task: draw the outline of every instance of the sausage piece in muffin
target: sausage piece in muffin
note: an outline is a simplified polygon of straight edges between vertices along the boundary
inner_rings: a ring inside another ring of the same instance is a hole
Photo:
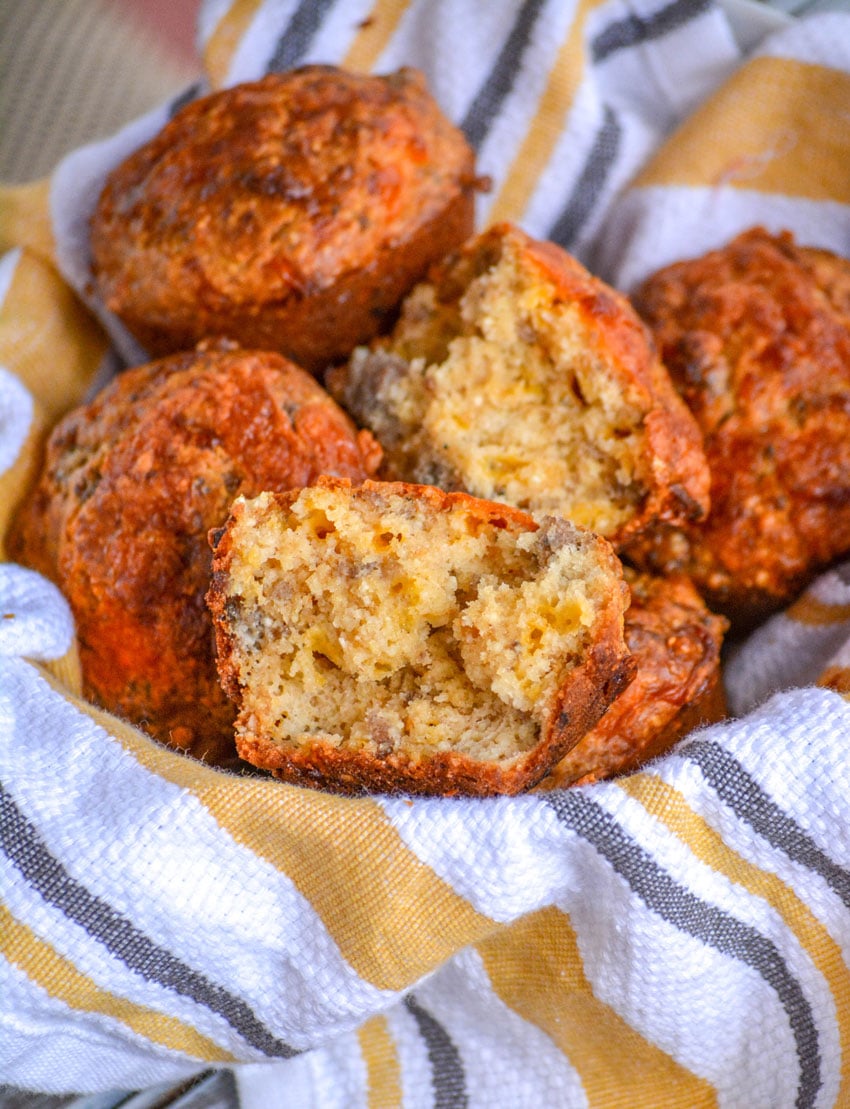
[[[511,224],[499,224],[480,234],[438,266],[407,298],[391,336],[355,351],[348,364],[330,373],[327,387],[362,426],[371,428],[385,449],[385,477],[435,485],[510,504],[523,510],[562,516],[620,545],[656,520],[681,521],[705,514],[709,480],[699,430],[657,357],[646,329],[624,297],[597,279],[557,245],[534,240]]]

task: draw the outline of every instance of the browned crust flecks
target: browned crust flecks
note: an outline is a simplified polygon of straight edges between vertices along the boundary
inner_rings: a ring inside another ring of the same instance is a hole
[[[385,77],[348,73],[330,66],[307,66],[213,93],[188,104],[151,141],[133,154],[109,176],[91,222],[93,273],[102,298],[153,356],[170,353],[211,337],[226,337],[246,347],[278,350],[315,373],[387,327],[398,302],[429,265],[472,232],[476,188],[473,153],[461,133],[440,112],[419,72],[407,68]]]
[[[711,509],[707,520],[675,528],[663,527],[641,540],[629,556],[656,573],[683,572],[692,577],[712,608],[727,614],[737,632],[745,630],[793,598],[817,570],[850,549],[850,297],[850,263],[830,253],[797,246],[789,233],[775,235],[756,227],[702,257],[670,265],[651,277],[635,297],[637,306],[654,331],[659,348],[675,382],[703,432],[711,479]]]
[[[560,762],[542,784],[544,788],[558,788],[574,784],[584,784],[631,771],[666,752],[681,737],[698,726],[721,720],[726,711],[721,672],[721,648],[728,621],[709,612],[692,583],[685,577],[661,578],[632,574],[628,578],[633,599],[625,617],[625,638],[637,666],[634,680],[581,741]]]

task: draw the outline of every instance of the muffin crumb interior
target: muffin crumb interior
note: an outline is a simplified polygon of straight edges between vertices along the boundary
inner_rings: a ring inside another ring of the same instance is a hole
[[[414,759],[450,749],[485,761],[506,760],[529,751],[540,737],[542,711],[569,668],[584,658],[610,589],[610,568],[599,560],[595,539],[562,520],[547,519],[534,531],[497,518],[485,521],[458,505],[450,510],[425,509],[417,500],[383,492],[341,497],[334,489],[312,486],[287,505],[263,493],[233,518],[225,613],[241,690],[240,729],[252,733],[261,721],[267,738],[284,746],[320,740],[348,750],[365,750],[383,758],[400,747]]]

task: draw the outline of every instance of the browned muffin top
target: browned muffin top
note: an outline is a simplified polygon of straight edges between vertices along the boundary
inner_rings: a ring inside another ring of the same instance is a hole
[[[360,480],[374,470],[380,451],[368,433],[359,433],[313,378],[276,354],[235,351],[208,351],[181,355],[124,372],[91,403],[66,416],[51,435],[41,482],[18,516],[10,542],[13,556],[46,574],[63,589],[76,618],[86,694],[94,701],[142,726],[159,739],[216,762],[232,750],[232,710],[219,686],[214,663],[211,623],[204,602],[211,568],[207,531],[223,522],[236,495],[305,485],[326,472]]]
[[[329,66],[309,66],[214,93],[186,105],[161,131],[110,174],[91,223],[93,271],[104,301],[154,354],[182,349],[207,336],[226,336],[247,345],[274,347],[313,368],[375,333],[387,314],[430,262],[470,232],[475,181],[472,152],[459,131],[441,113],[418,72],[407,68],[386,77],[351,74]],[[305,314],[303,303],[316,297],[325,316]]]
[[[675,529],[662,529],[631,553],[643,563],[662,571],[682,570],[692,575],[712,606],[724,612],[742,629],[791,599],[816,570],[850,548],[850,263],[832,254],[797,246],[790,234],[773,235],[757,227],[703,257],[669,266],[649,279],[636,297],[637,306],[651,326],[671,375],[702,429],[711,476],[711,511],[705,522]]]

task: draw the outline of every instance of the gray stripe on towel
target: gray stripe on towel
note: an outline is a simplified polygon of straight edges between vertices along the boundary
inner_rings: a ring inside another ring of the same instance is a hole
[[[649,908],[672,925],[725,955],[742,962],[760,974],[776,993],[786,1013],[796,1046],[800,1074],[796,1104],[797,1109],[811,1109],[815,1104],[822,1082],[818,1034],[811,1008],[799,983],[792,975],[775,945],[752,927],[740,921],[681,886],[635,841],[629,837],[613,816],[580,790],[556,791],[545,798],[563,824],[592,844],[613,869],[627,881],[632,890]]]
[[[592,63],[599,63],[614,53],[663,36],[679,28],[714,7],[714,0],[674,0],[649,16],[630,15],[611,24],[595,36],[590,45]]]
[[[604,118],[584,167],[561,214],[549,230],[547,237],[569,250],[595,206],[600,199],[605,182],[615,162],[621,146],[622,131],[615,113],[606,105],[604,109]]]
[[[277,42],[266,65],[266,73],[283,72],[301,63],[328,10],[334,6],[334,0],[301,0]]]
[[[431,1067],[435,1109],[467,1109],[468,1099],[463,1063],[457,1048],[446,1031],[430,1012],[422,1007],[410,994],[404,1000],[404,1005],[414,1018],[425,1042]]]
[[[186,964],[157,944],[130,921],[72,877],[51,853],[36,829],[26,818],[0,783],[0,847],[27,881],[43,899],[80,927],[137,975],[186,997],[220,1016],[249,1044],[271,1057],[287,1059],[299,1052],[275,1037],[261,1022],[246,1003]]]
[[[468,109],[461,126],[470,144],[476,148],[480,146],[513,86],[520,66],[520,59],[527,46],[541,7],[546,0],[525,0],[498,56],[496,61]]]
[[[677,754],[698,766],[704,778],[720,797],[736,814],[774,847],[782,851],[791,859],[805,866],[822,877],[847,907],[850,908],[850,873],[829,858],[802,828],[769,797],[734,757],[714,743],[706,740],[692,740],[678,749]]]

